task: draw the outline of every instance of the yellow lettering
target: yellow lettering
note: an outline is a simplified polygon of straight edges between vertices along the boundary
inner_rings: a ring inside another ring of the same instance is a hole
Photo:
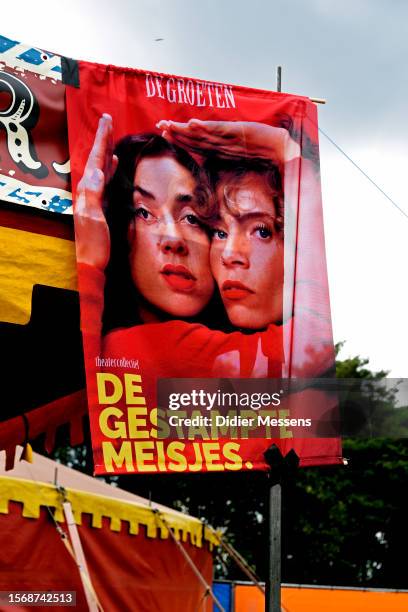
[[[239,454],[240,446],[238,443],[233,442],[229,442],[224,444],[223,449],[223,454],[225,458],[230,461],[225,461],[224,465],[226,470],[236,471],[242,469],[242,459]]]
[[[169,423],[165,417],[166,414],[164,410],[155,408],[150,411],[149,416],[150,422],[154,428],[150,429],[150,437],[163,439],[167,439],[169,437],[170,431]]]
[[[132,472],[133,470],[132,451],[131,442],[123,442],[120,447],[118,453],[112,443],[105,440],[102,444],[103,455],[106,472],[116,472],[115,468],[121,468],[125,462],[127,472]]]
[[[155,464],[145,463],[149,461],[154,461],[154,452],[155,443],[152,441],[145,441],[141,442],[134,442],[136,464],[138,471],[143,472],[156,472],[157,468]]]
[[[191,425],[188,429],[188,439],[192,440],[198,437],[202,439],[209,439],[210,437],[205,426],[203,425]],[[202,413],[200,410],[193,410],[191,414],[191,420],[198,417],[198,420]]]
[[[194,451],[196,460],[195,463],[190,464],[188,465],[189,471],[194,472],[200,471],[202,468],[202,458],[200,449],[200,445],[195,442],[191,445]]]
[[[185,448],[185,444],[181,442],[171,442],[167,448],[167,452],[168,456],[171,461],[168,465],[168,469],[171,471],[182,472],[186,470],[187,466],[187,460],[182,452]]]
[[[210,471],[224,471],[224,466],[220,463],[215,463],[220,461],[220,444],[216,442],[211,443],[203,443],[202,447],[203,449],[204,458],[206,462],[207,469]]]
[[[247,418],[250,424],[246,425],[242,425],[241,430],[241,436],[239,436],[243,439],[247,439],[251,436],[249,436],[249,431],[257,429],[257,420],[254,416],[254,412],[251,410],[241,410],[240,415],[243,419]]]
[[[164,444],[162,441],[158,441],[157,443],[156,441],[157,462],[158,467],[159,471],[163,472],[167,471],[166,460],[164,450]]]
[[[109,373],[96,373],[97,381],[98,399],[101,404],[106,404],[110,403],[114,404],[118,402],[121,398],[123,393],[123,387],[119,377],[113,374]],[[109,396],[106,387],[107,383],[113,384],[113,391]]]
[[[287,429],[285,425],[284,425],[279,428],[280,434],[280,438],[293,438],[293,432]],[[278,410],[278,414],[279,418],[286,418],[290,416],[290,411],[288,410]]]
[[[110,427],[108,422],[110,417],[115,417],[119,420],[123,415],[123,411],[118,408],[112,407],[107,407],[100,412],[99,419],[99,426],[101,431],[106,437],[114,439],[127,437],[126,428],[126,423],[119,421],[115,421],[115,427],[113,428]]]
[[[141,385],[137,384],[141,382],[141,376],[127,373],[125,373],[124,376],[126,403],[129,405],[146,405],[145,398],[141,396],[142,390]]]
[[[147,423],[147,410],[146,405],[142,407],[128,407],[128,416],[129,438],[136,439],[145,439],[149,438],[149,433],[146,429]],[[143,418],[137,418],[139,417],[145,417]]]

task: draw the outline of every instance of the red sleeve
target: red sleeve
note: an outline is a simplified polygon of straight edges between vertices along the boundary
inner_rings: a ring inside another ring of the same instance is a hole
[[[186,323],[182,321],[170,321],[163,323],[142,325],[109,333],[104,340],[104,355],[111,357],[125,356],[139,360],[142,369],[147,368],[160,377],[244,377],[257,377],[280,376],[283,355],[281,329],[272,325],[266,331],[248,335],[238,332],[228,334],[218,331],[209,329],[203,325]],[[274,364],[275,370],[270,370],[271,364]],[[279,364],[279,371],[276,371],[276,364]]]
[[[81,329],[83,333],[100,336],[102,327],[102,318],[104,302],[104,296],[105,274],[94,267],[83,263],[77,263],[78,277],[78,283],[80,294],[81,318]]]

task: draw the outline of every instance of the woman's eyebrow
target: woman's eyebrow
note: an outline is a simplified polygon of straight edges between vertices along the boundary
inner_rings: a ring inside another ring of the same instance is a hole
[[[241,222],[249,221],[253,219],[265,218],[265,217],[272,221],[276,221],[276,216],[269,213],[265,211],[250,211],[242,213],[236,212],[238,213],[231,215],[235,218]]]
[[[188,203],[192,201],[193,201],[194,197],[193,194],[189,193],[179,193],[181,194],[177,194],[176,199],[177,202],[182,203]]]
[[[155,199],[154,195],[150,192],[144,189],[139,185],[134,185],[133,190],[133,192],[137,192],[142,196],[153,200]]]

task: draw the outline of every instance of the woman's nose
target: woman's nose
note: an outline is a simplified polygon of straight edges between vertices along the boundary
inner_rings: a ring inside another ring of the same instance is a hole
[[[223,264],[227,267],[234,267],[249,268],[250,263],[247,242],[244,237],[238,233],[236,234],[229,234],[225,244],[224,250],[222,251],[221,258]]]
[[[178,225],[174,220],[171,220],[166,223],[163,223],[162,231],[159,236],[159,246],[161,251],[168,254],[187,255],[188,253],[188,248],[187,243]]]

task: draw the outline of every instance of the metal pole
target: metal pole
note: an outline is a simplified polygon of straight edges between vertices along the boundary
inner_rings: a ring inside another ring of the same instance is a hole
[[[282,89],[282,67],[278,65],[277,70],[277,86],[276,91],[281,93]],[[310,98],[311,101],[317,104],[326,104],[326,99],[318,98]]]
[[[269,515],[268,526],[269,548],[268,571],[266,586],[265,609],[266,612],[281,612],[281,526],[282,504],[282,485],[288,477],[292,477],[299,464],[299,458],[292,448],[284,457],[276,444],[272,444],[264,453],[265,460],[271,469],[269,476],[270,480],[269,497]]]
[[[277,92],[281,92],[282,91],[281,87],[282,83],[282,68],[283,67],[279,66],[277,68]]]
[[[275,482],[270,486],[269,495],[269,553],[268,578],[266,588],[265,612],[281,612],[281,510],[282,488],[280,482]]]

